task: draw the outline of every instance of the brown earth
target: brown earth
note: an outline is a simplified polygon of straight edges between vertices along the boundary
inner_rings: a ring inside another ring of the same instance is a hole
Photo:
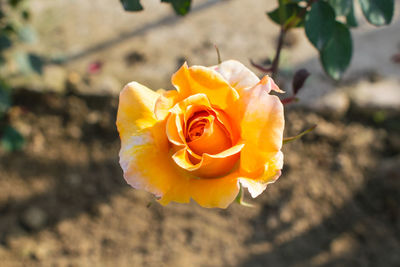
[[[119,141],[115,126],[118,93],[125,82],[135,80],[154,88],[170,88],[170,76],[185,59],[191,64],[214,65],[216,60],[213,42],[219,45],[223,59],[235,58],[248,65],[249,57],[261,63],[273,54],[278,28],[265,18],[265,12],[275,7],[275,1],[245,0],[195,0],[192,14],[181,19],[173,15],[169,6],[156,0],[143,1],[146,11],[133,14],[124,12],[117,1],[39,0],[30,2],[34,26],[40,40],[26,49],[44,55],[51,64],[45,65],[43,76],[19,77],[15,84],[24,89],[17,91],[14,97],[15,106],[10,113],[11,123],[26,137],[26,147],[21,151],[10,153],[0,150],[0,267],[25,266],[270,266],[374,266],[390,267],[400,266],[400,112],[398,104],[399,66],[389,60],[399,49],[399,0],[393,26],[375,29],[363,20],[358,9],[360,28],[352,30],[354,41],[354,59],[342,82],[333,84],[322,72],[316,54],[301,30],[296,30],[287,38],[282,56],[281,84],[288,90],[294,70],[305,66],[313,73],[300,94],[300,106],[289,106],[286,111],[286,136],[293,135],[315,124],[317,129],[302,139],[284,146],[285,162],[282,177],[255,200],[248,199],[256,207],[248,208],[234,204],[225,210],[200,208],[197,204],[160,206],[150,194],[130,188],[124,181],[118,162]],[[99,73],[89,74],[87,68],[93,62],[103,63]],[[317,101],[325,95],[329,96],[321,103]],[[317,113],[311,104],[318,104]]]
[[[284,146],[285,164],[282,177],[255,200],[248,200],[256,206],[251,209],[234,204],[225,210],[200,208],[195,202],[189,205],[173,204],[164,207],[155,202],[150,194],[132,189],[124,182],[118,162],[119,142],[114,124],[117,98],[79,95],[71,93],[64,96],[19,91],[15,96],[16,106],[11,113],[13,124],[28,138],[24,151],[10,153],[0,152],[0,266],[11,266],[400,266],[400,157],[400,116],[398,112],[387,110],[384,121],[374,122],[374,110],[367,111],[351,108],[343,118],[331,118],[299,108],[288,108],[286,114],[286,135],[292,135],[313,124],[318,124],[317,130],[300,140]]]

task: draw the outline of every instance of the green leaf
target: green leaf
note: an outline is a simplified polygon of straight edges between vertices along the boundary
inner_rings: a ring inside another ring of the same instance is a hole
[[[143,8],[141,4],[140,5],[140,0],[120,0],[122,4],[125,11],[139,11],[143,10]]]
[[[16,130],[12,127],[10,126],[6,126],[1,137],[1,144],[3,148],[7,151],[11,151],[20,150],[23,146],[25,142],[25,141],[22,135]]]
[[[328,0],[328,2],[334,9],[337,17],[338,16],[346,16],[350,11],[352,5],[352,1],[354,0]]]
[[[11,105],[11,100],[9,92],[9,87],[2,81],[0,81],[0,118],[2,117]]]
[[[346,17],[346,22],[349,27],[357,27],[358,25],[355,15],[353,3],[351,0],[352,5],[351,3],[351,8],[349,12]]]
[[[320,58],[324,69],[329,76],[338,81],[349,65],[351,60],[352,54],[352,41],[350,32],[347,26],[341,23],[336,22],[333,34],[322,50],[320,52]]]
[[[366,19],[372,24],[376,26],[380,26],[390,24],[392,20],[394,11],[394,0],[359,0],[361,8]]]
[[[182,16],[188,13],[190,9],[191,5],[191,0],[161,0],[161,2],[170,3],[177,14]]]
[[[313,45],[319,50],[321,50],[329,39],[330,39],[333,33],[335,24],[335,13],[332,7],[328,3],[321,1],[319,1],[312,4],[311,9],[306,16],[305,21],[305,31],[308,38]]]
[[[245,200],[244,202],[244,190],[242,185],[240,183],[240,187],[238,195],[236,197],[235,202],[236,202],[241,205],[244,206],[249,207],[253,207],[255,206],[251,204],[246,202]]]
[[[5,35],[4,32],[1,32],[0,35],[0,51],[10,48],[12,46],[12,42],[11,42],[10,38]]]
[[[282,13],[281,12],[279,8],[279,7],[272,11],[268,12],[267,13],[268,17],[273,21],[279,25],[285,26],[289,28],[295,27],[299,27],[303,26],[304,20],[304,19],[299,17],[298,15],[304,8],[301,7],[296,4],[292,3],[290,3],[282,6],[284,10],[283,11]],[[282,14],[282,18],[281,15]]]
[[[43,62],[41,58],[41,57],[31,53],[27,54],[25,53],[19,52],[15,55],[15,59],[19,68],[19,69],[22,73],[27,74],[34,72],[41,75],[43,72]]]

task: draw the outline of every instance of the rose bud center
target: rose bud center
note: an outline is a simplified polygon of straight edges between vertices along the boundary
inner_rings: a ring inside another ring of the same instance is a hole
[[[232,146],[232,141],[230,135],[228,131],[221,121],[219,121],[217,115],[210,111],[197,111],[189,118],[186,124],[186,133],[185,135],[186,141],[190,149],[198,155],[202,155],[204,153],[212,154],[216,154],[225,150]]]

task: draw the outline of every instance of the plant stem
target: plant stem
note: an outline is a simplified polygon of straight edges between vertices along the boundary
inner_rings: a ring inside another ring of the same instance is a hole
[[[276,78],[277,72],[278,74],[280,56],[283,45],[284,39],[286,32],[283,27],[282,27],[279,34],[277,47],[275,56],[272,62],[271,69],[270,67],[271,71],[272,78]]]

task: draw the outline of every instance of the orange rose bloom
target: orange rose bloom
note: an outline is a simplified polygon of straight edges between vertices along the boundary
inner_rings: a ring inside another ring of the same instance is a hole
[[[192,198],[203,207],[215,207],[226,208],[237,196],[241,185],[249,190],[253,198],[262,193],[268,184],[274,182],[280,175],[283,163],[282,145],[284,124],[283,106],[278,97],[269,94],[271,90],[282,92],[268,75],[261,80],[238,61],[230,60],[213,67],[193,66],[189,68],[186,63],[172,76],[172,83],[177,90],[155,92],[136,82],[132,82],[125,86],[120,95],[117,119],[117,126],[121,139],[120,162],[126,181],[135,188],[142,189],[155,194],[161,204],[167,204],[172,201],[186,203]]]

